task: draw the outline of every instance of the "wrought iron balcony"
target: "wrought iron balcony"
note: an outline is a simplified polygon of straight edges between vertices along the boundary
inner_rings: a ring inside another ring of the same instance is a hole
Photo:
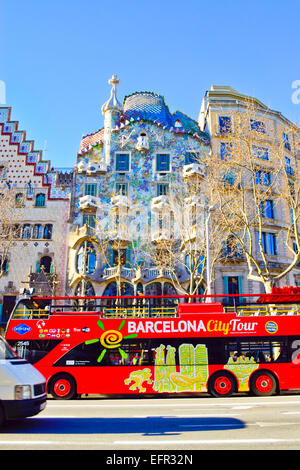
[[[200,163],[192,163],[183,166],[183,177],[192,177],[199,176],[203,177],[205,173],[205,169],[204,164]]]
[[[94,211],[98,208],[100,207],[100,198],[99,198],[95,196],[86,195],[79,198],[79,209],[83,211],[93,212]]]

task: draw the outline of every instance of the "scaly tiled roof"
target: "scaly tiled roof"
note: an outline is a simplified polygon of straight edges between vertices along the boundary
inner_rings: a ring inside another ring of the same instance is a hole
[[[103,143],[104,135],[104,129],[101,129],[97,131],[97,132],[89,134],[83,137],[80,143],[80,150],[79,148],[80,153],[86,152],[90,147],[98,144],[102,144]]]
[[[120,121],[115,130],[136,121],[149,121],[167,130],[180,134],[189,134],[207,144],[209,143],[209,136],[200,130],[198,123],[186,115],[178,111],[173,114],[171,114],[167,105],[166,105],[163,97],[151,92],[137,92],[124,98],[123,107],[123,112],[120,112]],[[103,144],[104,136],[104,129],[101,129],[96,132],[89,134],[83,137],[80,144],[80,153],[85,153],[93,146],[99,144]]]
[[[208,135],[201,131],[196,121],[178,111],[173,114],[171,114],[167,105],[166,105],[162,96],[149,92],[137,92],[124,98],[123,108],[124,110],[122,120],[123,122],[129,121],[144,120],[153,122],[171,131],[179,133],[188,133],[193,135],[208,143],[209,139]]]

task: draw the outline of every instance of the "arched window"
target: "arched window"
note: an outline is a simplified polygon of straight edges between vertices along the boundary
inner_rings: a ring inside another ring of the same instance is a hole
[[[15,197],[15,206],[18,207],[23,207],[24,203],[24,198],[23,193],[17,193]]]
[[[127,282],[121,282],[121,295],[124,296],[133,296],[134,294],[134,289],[133,285]]]
[[[103,296],[116,296],[120,295],[125,297],[128,296],[134,296],[134,289],[133,285],[127,282],[120,281],[119,290],[115,281],[109,283],[106,287],[104,291]],[[123,298],[118,301],[118,305],[124,307],[128,305],[132,305],[132,300],[134,299],[129,299],[127,300]],[[108,305],[115,306],[115,300],[111,299],[106,299],[105,304]]]
[[[139,295],[143,295],[143,285],[142,283],[138,283],[137,286],[136,291],[138,296]]]
[[[163,295],[177,295],[177,292],[175,288],[171,283],[167,282],[164,283],[163,291]]]
[[[2,262],[2,258],[0,256],[0,273],[3,275],[7,275],[8,273],[8,260],[6,259],[5,258]]]
[[[44,207],[45,205],[45,194],[41,193],[40,193],[36,195],[35,206],[38,207]]]
[[[104,291],[103,296],[117,296],[117,285],[115,281],[111,282],[106,286],[106,287]]]
[[[47,224],[46,226],[45,224],[43,238],[46,239],[52,239],[52,233],[53,225],[51,224]]]
[[[75,296],[78,297],[91,297],[95,296],[95,292],[92,284],[90,281],[83,279],[78,284],[75,290]],[[76,310],[81,311],[93,311],[95,308],[95,299],[79,299],[74,301],[74,306],[72,307]]]
[[[23,227],[23,237],[21,238],[26,239],[30,239],[31,237],[32,232],[32,228],[31,225],[27,224],[26,223]]]
[[[19,224],[14,224],[12,228],[12,234],[14,238],[21,238],[22,226]]]
[[[154,282],[152,283],[147,285],[145,289],[145,295],[162,295],[162,286],[160,282]]]
[[[49,256],[42,256],[40,260],[40,266],[42,269],[42,266],[45,273],[50,273],[51,271],[52,258]]]
[[[96,253],[94,248],[91,242],[86,241],[81,244],[81,245],[77,253],[76,260],[76,269],[78,273],[87,274],[91,274],[95,271],[96,263]]]
[[[95,292],[93,286],[91,282],[86,280],[83,280],[79,282],[75,290],[75,296],[95,296]]]
[[[133,285],[127,282],[125,282],[121,281],[120,286],[120,295],[125,296],[133,296],[134,294],[134,290]],[[117,296],[118,294],[117,283],[114,281],[109,283],[106,287],[104,291],[103,296]]]
[[[161,296],[162,294],[162,286],[160,282],[154,282],[150,284],[148,284],[145,288],[145,295],[156,296]],[[162,300],[159,298],[150,298],[149,301],[150,306],[152,307],[157,306],[155,307],[160,307],[162,304]]]
[[[43,235],[43,229],[41,224],[36,224],[34,225],[33,234],[33,238],[37,239],[41,239]]]

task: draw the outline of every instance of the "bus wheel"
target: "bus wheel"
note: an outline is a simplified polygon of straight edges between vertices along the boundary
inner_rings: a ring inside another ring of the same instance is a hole
[[[215,397],[227,397],[232,395],[236,390],[236,382],[233,376],[229,373],[225,371],[221,371],[212,375],[209,381],[208,389],[209,393]]]
[[[65,373],[61,373],[54,376],[50,379],[48,389],[50,394],[56,399],[71,399],[76,397],[76,383],[74,378],[70,375]]]
[[[267,371],[256,372],[251,378],[250,383],[250,389],[253,394],[257,396],[269,396],[274,394],[276,390],[276,381],[273,375]]]

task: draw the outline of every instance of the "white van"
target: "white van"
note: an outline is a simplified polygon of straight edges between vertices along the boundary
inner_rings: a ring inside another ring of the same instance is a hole
[[[2,426],[6,420],[23,418],[37,414],[45,408],[46,404],[46,381],[43,375],[38,372],[32,365],[25,360],[19,358],[15,352],[0,335],[0,426]]]

